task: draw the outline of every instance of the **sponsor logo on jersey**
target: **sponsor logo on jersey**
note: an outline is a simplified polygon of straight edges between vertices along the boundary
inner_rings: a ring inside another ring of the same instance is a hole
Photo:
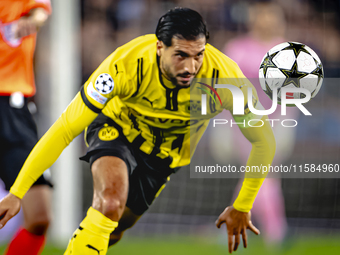
[[[135,109],[129,108],[129,110],[134,117],[135,118],[137,118],[144,123],[148,124],[151,122],[153,122],[157,124],[163,124],[167,126],[169,126],[169,128],[174,128],[181,127],[179,128],[187,127],[191,125],[193,125],[199,122],[199,120],[197,119],[184,119],[186,120],[180,119],[166,118],[147,116],[142,114],[136,111]]]
[[[103,96],[94,89],[93,84],[92,82],[88,85],[87,90],[87,94],[93,99],[103,105],[106,103],[107,99],[107,98]]]
[[[113,127],[108,125],[109,124],[104,124],[104,127],[101,129],[100,130],[98,134],[99,139],[103,141],[110,141],[116,139],[119,135],[119,133],[117,129]]]

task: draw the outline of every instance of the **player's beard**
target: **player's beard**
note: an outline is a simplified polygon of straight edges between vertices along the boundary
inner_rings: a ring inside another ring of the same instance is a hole
[[[173,85],[181,87],[189,87],[191,82],[189,82],[186,84],[182,83],[180,84],[178,79],[182,74],[174,75],[176,74],[171,73],[170,68],[170,66],[166,65],[163,61],[161,71],[162,69],[163,74],[167,79],[171,81]]]

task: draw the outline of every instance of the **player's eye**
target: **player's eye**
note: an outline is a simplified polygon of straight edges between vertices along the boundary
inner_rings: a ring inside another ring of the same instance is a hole
[[[180,52],[174,55],[178,56],[179,58],[183,58],[188,57],[188,55],[184,53]]]
[[[203,56],[203,53],[202,52],[198,53],[195,57],[196,62],[197,61],[201,59],[200,58]]]
[[[198,59],[202,57],[203,55],[203,53],[199,53],[196,55],[196,59]]]

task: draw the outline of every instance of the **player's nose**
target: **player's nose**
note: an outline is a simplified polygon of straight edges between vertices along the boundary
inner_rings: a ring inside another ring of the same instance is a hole
[[[187,58],[185,64],[185,71],[191,73],[189,74],[194,74],[196,73],[196,69],[195,62],[194,58]]]

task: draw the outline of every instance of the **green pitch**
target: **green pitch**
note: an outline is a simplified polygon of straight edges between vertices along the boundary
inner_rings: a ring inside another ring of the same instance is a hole
[[[162,236],[161,238],[143,238],[129,237],[110,249],[107,255],[116,255],[114,254],[125,255],[135,254],[144,255],[156,255],[160,254],[165,255],[204,255],[209,254],[224,255],[228,254],[227,245],[222,243],[221,237],[218,237],[218,240],[200,237],[181,237],[183,238],[166,237]],[[340,245],[339,240],[340,236],[325,236],[323,237],[300,237],[286,242],[280,248],[276,247],[269,248],[264,245],[260,238],[250,238],[249,242],[249,246],[246,250],[241,246],[238,251],[232,254],[239,255],[254,255],[252,254],[270,255],[274,254],[279,255],[308,255],[331,254],[340,254]],[[63,249],[55,247],[49,243],[42,254],[43,255],[63,255]],[[0,254],[3,254],[5,247],[1,245],[0,250]]]

